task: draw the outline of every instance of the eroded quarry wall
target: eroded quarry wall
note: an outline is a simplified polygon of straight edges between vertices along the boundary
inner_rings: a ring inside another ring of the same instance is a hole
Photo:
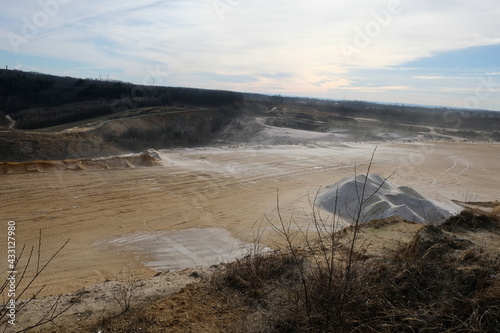
[[[200,144],[210,141],[216,132],[228,118],[227,113],[219,110],[204,109],[200,110],[155,114],[129,118],[124,118],[107,121],[95,127],[76,131],[56,132],[30,132],[15,130],[0,131],[0,162],[21,162],[41,160],[57,160],[100,157],[125,153],[142,151],[151,148],[162,148]]]
[[[140,154],[129,154],[125,155],[91,159],[92,158],[71,159],[52,161],[8,162],[0,162],[0,175],[5,174],[18,174],[42,172],[65,171],[100,170],[120,169],[142,167],[152,167],[162,165],[161,158],[155,150],[151,149]]]

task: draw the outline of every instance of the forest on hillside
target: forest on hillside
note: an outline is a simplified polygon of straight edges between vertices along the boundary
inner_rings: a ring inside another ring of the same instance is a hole
[[[179,87],[165,87],[145,86],[117,81],[108,81],[89,79],[81,79],[55,76],[37,73],[28,73],[15,70],[0,70],[0,111],[9,116],[16,121],[16,129],[34,129],[54,126],[76,121],[83,120],[142,107],[179,105],[198,106],[218,108],[238,105],[243,99],[243,94],[229,91],[199,89]]]
[[[362,101],[331,100],[296,97],[273,96],[260,94],[178,87],[143,86],[119,81],[74,78],[14,70],[0,70],[0,126],[6,126],[8,122],[2,114],[8,115],[16,122],[15,129],[39,129],[126,111],[141,107],[176,106],[208,107],[222,109],[231,116],[241,113],[264,112],[278,105],[290,105],[296,107],[308,107],[340,117],[376,119],[387,123],[404,123],[414,125],[429,125],[447,128],[470,130],[500,131],[500,112],[466,109],[456,109],[440,107],[427,107],[398,104],[384,104]]]

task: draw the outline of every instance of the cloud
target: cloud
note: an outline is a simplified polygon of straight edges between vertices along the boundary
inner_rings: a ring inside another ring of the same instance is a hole
[[[211,72],[206,72],[204,73],[198,73],[199,75],[208,79],[212,81],[220,82],[241,83],[247,83],[256,81],[256,78],[252,76],[248,75],[233,75],[223,74]]]
[[[404,90],[411,85],[407,82],[383,83],[383,76],[371,76],[378,88],[369,87],[351,78],[353,72],[380,69],[393,70],[396,65],[401,67],[416,60],[449,51],[482,45],[500,44],[500,3],[489,0],[464,1],[399,0],[398,11],[391,10],[390,0],[332,1],[328,2],[319,0],[301,1],[277,0],[273,1],[181,0],[158,1],[114,0],[91,0],[83,2],[72,1],[61,5],[57,13],[44,25],[39,27],[35,37],[19,47],[21,54],[40,57],[70,59],[88,67],[114,72],[139,83],[148,75],[146,67],[160,64],[169,71],[169,84],[223,89],[236,88],[245,91],[311,93],[327,95],[348,89],[359,92]],[[24,0],[10,3],[0,14],[0,34],[15,33],[22,36],[23,25],[42,9],[38,3]],[[449,77],[443,73],[429,74],[408,69],[411,74],[406,79],[436,81]],[[6,37],[0,40],[0,49],[13,52],[12,46]],[[213,4],[221,2],[226,4],[222,17]],[[490,72],[498,74],[497,69],[492,68]]]
[[[421,75],[419,76],[413,76],[412,78],[424,80],[430,80],[443,79],[446,77],[438,76],[431,76]]]
[[[373,93],[376,92],[384,92],[398,90],[406,90],[410,89],[409,87],[405,86],[385,86],[377,87],[361,86],[358,86],[354,87],[347,87],[343,89],[351,90],[355,90],[360,91]]]

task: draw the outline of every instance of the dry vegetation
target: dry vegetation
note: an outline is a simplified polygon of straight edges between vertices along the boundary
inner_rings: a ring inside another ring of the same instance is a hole
[[[30,290],[30,286],[35,282],[54,259],[65,247],[68,243],[69,239],[54,253],[48,259],[44,260],[41,256],[42,238],[41,229],[38,240],[38,248],[32,247],[30,249],[25,246],[22,247],[17,257],[13,260],[11,270],[8,277],[0,286],[0,294],[2,297],[2,303],[0,303],[0,332],[9,332],[8,328],[15,327],[16,315],[24,310],[32,301],[36,299],[45,286],[43,286],[35,291],[31,298],[24,302],[20,302],[24,294]],[[62,307],[59,303],[60,296],[45,309],[39,312],[36,320],[31,324],[23,327],[15,332],[27,332],[42,326],[46,324],[51,323],[70,309],[72,305]],[[23,287],[16,291],[16,284]],[[29,276],[30,270],[32,275]]]
[[[399,220],[380,220],[364,225],[360,214],[353,214],[353,226],[338,232],[336,226],[340,221],[336,215],[324,220],[314,199],[311,204],[311,225],[305,229],[294,223],[293,212],[288,218],[281,214],[278,195],[276,218],[267,220],[280,238],[276,245],[278,249],[269,253],[260,253],[256,248],[246,257],[221,266],[210,278],[198,284],[189,286],[173,297],[167,298],[141,309],[107,319],[91,329],[103,332],[325,332],[498,332],[500,325],[500,254],[498,250],[498,237],[494,247],[485,247],[470,240],[469,234],[484,231],[500,236],[500,221],[497,215],[467,209],[446,221],[442,226],[426,225],[417,232],[409,242],[400,242],[398,248],[386,248],[382,254],[370,251],[370,239],[367,232],[369,228],[381,229],[408,222]],[[364,185],[358,197],[358,213],[370,198],[364,192]]]
[[[306,227],[295,222],[294,213],[282,214],[278,194],[275,214],[266,221],[278,235],[273,252],[261,252],[259,244],[262,231],[257,229],[255,245],[246,257],[220,266],[211,274],[192,272],[194,278],[201,278],[201,282],[189,285],[173,296],[142,303],[134,302],[136,280],[125,276],[122,283],[111,290],[112,298],[123,310],[118,314],[105,317],[98,323],[83,323],[77,328],[82,332],[278,332],[500,332],[500,250],[500,221],[497,202],[472,204],[463,203],[468,207],[439,226],[427,225],[408,229],[417,230],[406,240],[402,239],[393,246],[373,237],[403,225],[415,224],[396,217],[366,223],[360,212],[378,190],[371,194],[365,193],[368,176],[359,190],[357,207],[352,214],[353,225],[338,232],[341,221],[337,213],[324,219],[315,198],[311,202],[310,224]],[[65,320],[54,323],[54,315],[49,312],[47,323],[53,322],[52,326],[47,325],[37,332],[66,332]],[[369,174],[374,155],[367,168]]]
[[[330,247],[332,239],[315,239],[289,249],[267,253],[252,253],[247,257],[222,266],[209,278],[200,283],[190,285],[174,296],[104,321],[88,331],[115,332],[350,332],[499,332],[500,322],[500,252],[492,252],[469,240],[467,234],[479,232],[476,219],[487,220],[489,231],[500,236],[500,222],[497,216],[477,214],[465,211],[451,218],[442,227],[426,226],[416,233],[411,241],[389,251],[383,256],[372,256],[369,250],[361,254],[366,248],[365,235],[359,236],[359,244],[350,252],[355,228],[332,234],[334,248]],[[368,225],[357,230],[363,235],[368,228],[385,228],[381,220],[381,226]],[[457,223],[460,219],[460,231],[452,232],[446,231]],[[336,260],[328,260],[333,252]],[[352,253],[352,261],[348,264]]]

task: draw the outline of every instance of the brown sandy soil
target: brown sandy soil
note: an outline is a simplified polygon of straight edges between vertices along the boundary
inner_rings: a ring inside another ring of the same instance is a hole
[[[59,161],[44,161],[22,162],[0,162],[0,174],[19,174],[45,172],[70,171],[99,170],[121,169],[125,168],[162,166],[161,160],[154,150],[150,150],[140,154],[132,154],[121,156],[115,156],[102,158],[88,159],[71,159]]]
[[[65,332],[97,332],[103,327],[102,332],[108,332],[110,327],[119,332],[125,332],[129,329],[135,329],[140,326],[147,327],[148,332],[235,332],[241,328],[243,318],[253,310],[243,301],[230,294],[215,290],[210,284],[206,284],[217,269],[224,272],[224,266],[196,269],[188,269],[174,272],[160,273],[151,278],[135,281],[135,277],[128,271],[121,273],[100,284],[89,286],[62,296],[58,301],[56,295],[30,301],[17,318],[19,329],[27,325],[32,325],[57,302],[59,308],[71,307],[53,322],[34,329],[34,332],[60,333]],[[364,255],[380,257],[386,255],[403,244],[407,243],[424,225],[393,217],[382,220],[374,220],[361,229],[359,243],[363,245]],[[124,313],[114,297],[117,296],[121,299],[119,292],[123,286],[132,287],[131,310]],[[498,242],[498,236],[493,235],[494,240]]]
[[[245,241],[253,241],[254,224],[262,221],[264,214],[272,215],[276,205],[276,190],[279,189],[280,205],[285,214],[292,209],[296,210],[296,220],[307,219],[303,212],[309,212],[308,194],[313,195],[322,186],[328,185],[353,174],[353,166],[357,162],[358,172],[364,172],[374,146],[369,143],[318,147],[293,146],[210,148],[169,150],[161,154],[165,165],[161,167],[73,172],[53,172],[0,176],[3,219],[16,221],[18,244],[36,245],[39,229],[43,234],[42,249],[45,259],[69,238],[69,244],[50,266],[38,284],[48,284],[44,294],[73,291],[87,285],[100,282],[119,271],[124,265],[133,265],[145,276],[155,273],[141,266],[141,259],[126,251],[108,250],[94,245],[99,241],[126,235],[139,231],[151,232],[197,228],[226,228],[236,237]],[[425,143],[405,144],[382,144],[378,149],[372,171],[386,177],[395,172],[391,181],[399,185],[411,186],[423,195],[437,200],[490,201],[498,198],[499,180],[495,177],[500,160],[499,146],[494,144],[450,143]],[[263,240],[266,245],[272,245],[265,234]],[[3,242],[0,251],[6,253]]]
[[[226,280],[220,280],[230,266],[221,266],[217,269],[206,272],[200,271],[204,278],[186,286],[177,293],[134,308],[125,314],[109,317],[96,325],[95,321],[75,326],[70,317],[66,316],[59,321],[61,328],[47,331],[53,333],[64,332],[68,328],[78,327],[81,332],[139,332],[143,330],[150,332],[255,332],[261,332],[269,323],[264,318],[269,315],[268,304],[261,309],[248,293],[243,292]],[[402,249],[413,249],[414,244],[425,246],[426,242],[434,242],[430,249],[424,248],[428,251],[439,246],[441,250],[447,251],[447,255],[457,257],[456,264],[464,272],[464,276],[479,269],[475,260],[482,256],[493,260],[498,259],[498,247],[500,240],[498,225],[493,229],[488,231],[478,228],[466,228],[459,231],[443,234],[441,240],[435,239],[433,233],[423,232],[424,225],[407,221],[396,216],[385,219],[372,221],[363,225],[360,231],[357,248],[362,251],[363,260],[369,259],[382,262],[386,258],[391,258]],[[163,279],[175,280],[175,273],[164,274]],[[350,240],[349,233],[342,233],[341,243]],[[456,244],[467,244],[462,248],[454,248]],[[224,282],[233,287],[223,288]],[[493,284],[487,292],[495,291]],[[451,239],[452,243],[447,245],[446,241]],[[271,313],[275,315],[280,316],[280,313]],[[420,239],[415,244],[415,239]],[[216,278],[206,279],[211,276]]]
[[[157,273],[141,263],[151,259],[147,254],[128,248],[107,247],[102,245],[103,241],[136,233],[181,230],[193,228],[221,228],[229,230],[234,237],[249,242],[254,241],[256,228],[264,219],[264,215],[275,216],[277,188],[283,214],[287,216],[295,209],[295,219],[298,224],[307,222],[308,200],[321,186],[328,185],[353,174],[355,162],[359,173],[365,171],[375,144],[323,144],[314,145],[272,146],[249,146],[167,150],[162,152],[163,166],[148,168],[131,168],[116,170],[83,170],[79,172],[54,172],[0,175],[0,191],[3,226],[10,220],[16,221],[16,240],[19,248],[24,244],[36,247],[40,229],[42,233],[42,259],[48,258],[69,238],[69,243],[47,268],[29,292],[46,285],[40,296],[72,292],[110,279],[126,267],[138,278],[151,277]],[[371,172],[386,176],[394,172],[391,181],[398,185],[410,186],[425,196],[444,202],[451,200],[468,201],[490,201],[499,199],[500,181],[497,176],[500,154],[497,144],[428,142],[424,143],[380,143]],[[271,247],[275,236],[268,226],[263,223],[261,241]],[[3,241],[0,245],[0,253],[6,253],[6,245]]]
[[[124,312],[124,292],[129,293],[130,297],[130,309],[136,310],[178,292],[188,284],[200,281],[200,277],[212,274],[213,269],[202,269],[197,271],[185,270],[175,272],[159,273],[153,277],[146,279],[138,279],[129,271],[124,271],[100,284],[89,286],[61,296],[50,296],[29,301],[26,305],[22,302],[18,303],[18,307],[24,307],[16,317],[16,326],[14,331],[10,326],[6,332],[12,332],[33,326],[46,314],[50,312],[52,306],[57,305],[57,309],[64,312],[51,322],[34,328],[32,332],[87,332],[90,327],[98,326],[102,322],[108,318],[118,316]]]

